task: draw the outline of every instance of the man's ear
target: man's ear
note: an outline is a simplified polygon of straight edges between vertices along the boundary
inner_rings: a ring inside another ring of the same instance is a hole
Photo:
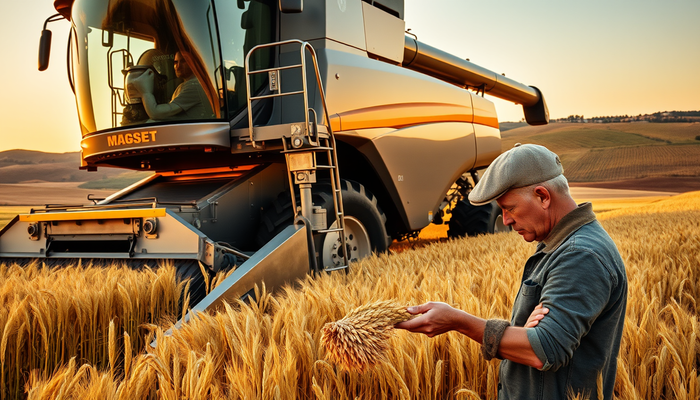
[[[543,186],[538,186],[534,189],[534,193],[536,197],[540,202],[542,206],[543,209],[548,209],[551,204],[551,194],[548,189]]]

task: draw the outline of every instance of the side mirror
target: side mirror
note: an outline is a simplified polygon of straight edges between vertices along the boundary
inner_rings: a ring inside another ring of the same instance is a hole
[[[303,0],[279,0],[279,8],[282,13],[301,13],[303,10]]]
[[[52,22],[57,21],[65,18],[60,14],[55,14],[46,19],[44,23],[43,28],[41,35],[39,48],[38,61],[38,67],[39,71],[43,71],[48,68],[50,55],[52,32],[46,29],[48,23]]]
[[[49,30],[44,29],[41,34],[38,57],[38,71],[44,71],[48,68],[50,55],[51,46],[52,32]]]

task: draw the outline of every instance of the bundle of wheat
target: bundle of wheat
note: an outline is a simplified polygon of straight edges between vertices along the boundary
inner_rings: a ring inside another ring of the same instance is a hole
[[[379,301],[353,309],[341,320],[325,324],[322,330],[321,342],[328,352],[328,358],[348,370],[363,372],[367,367],[372,366],[385,359],[385,353],[388,347],[387,341],[391,336],[395,324],[412,318],[406,308],[391,301]]]

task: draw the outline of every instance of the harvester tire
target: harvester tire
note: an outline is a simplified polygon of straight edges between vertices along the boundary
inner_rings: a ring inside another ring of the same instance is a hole
[[[343,210],[345,215],[346,243],[349,254],[349,261],[354,261],[367,256],[373,252],[378,253],[385,252],[392,241],[386,230],[386,216],[379,207],[376,197],[361,184],[356,182],[343,180],[341,184],[343,203]],[[340,238],[336,233],[328,233],[315,245],[321,262],[320,266],[331,268],[340,266],[343,253]],[[322,192],[325,202],[314,205],[321,205],[327,212],[327,222],[329,228],[336,228],[335,212],[330,183],[323,185],[318,185],[319,189],[326,189]]]
[[[346,232],[346,239],[350,252],[350,260],[358,259],[369,255],[373,252],[381,253],[387,250],[391,240],[387,233],[385,225],[386,217],[379,207],[375,196],[368,191],[360,183],[342,180],[341,186],[345,216]],[[291,225],[293,220],[293,211],[291,199],[289,193],[283,192],[263,212],[256,240],[259,246],[264,245],[287,226]],[[315,206],[320,206],[326,210],[326,215],[328,228],[336,228],[335,211],[330,182],[321,182],[313,186],[312,200]],[[329,233],[318,236],[314,243],[321,262],[337,259],[342,255],[342,251],[338,245],[340,241],[336,233]]]
[[[503,223],[502,212],[501,208],[500,208],[495,200],[491,204],[493,208],[490,221],[491,233],[496,233],[513,231],[511,226],[507,226]]]
[[[293,219],[294,211],[292,206],[291,195],[287,192],[281,192],[278,196],[271,204],[263,209],[260,224],[256,236],[256,244],[261,247],[271,240],[285,228],[293,223]]]
[[[461,199],[456,205],[452,212],[448,225],[449,228],[447,233],[449,238],[457,238],[467,236],[475,236],[481,234],[494,233],[494,224],[497,219],[492,217],[495,212],[492,204],[480,206],[474,206],[469,202]]]

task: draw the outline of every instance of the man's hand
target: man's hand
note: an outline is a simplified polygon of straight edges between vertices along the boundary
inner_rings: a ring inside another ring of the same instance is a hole
[[[153,93],[154,87],[154,72],[150,69],[148,69],[136,78],[132,80],[134,86],[142,95],[148,93]]]
[[[461,312],[445,303],[437,302],[429,302],[418,306],[408,307],[407,311],[412,315],[423,314],[413,319],[396,324],[395,328],[400,329],[404,329],[411,332],[427,334],[430,338],[452,330],[456,329],[457,320]]]
[[[549,309],[544,307],[542,302],[538,305],[537,305],[529,317],[524,327],[527,328],[531,328],[537,326],[540,320],[542,320],[547,313],[548,315]]]
[[[460,310],[454,308],[445,303],[435,302],[430,302],[418,306],[408,307],[408,312],[414,315],[423,314],[413,319],[396,324],[394,328],[407,330],[411,332],[422,333],[428,336],[433,337],[452,330],[457,331],[469,337],[477,342],[482,343],[486,321]],[[500,343],[499,352],[501,357],[536,368],[542,368],[543,362],[538,359],[531,346],[524,327],[511,327],[506,329]],[[533,315],[540,316],[537,322],[542,319],[547,312],[542,311],[543,306],[533,311]]]

